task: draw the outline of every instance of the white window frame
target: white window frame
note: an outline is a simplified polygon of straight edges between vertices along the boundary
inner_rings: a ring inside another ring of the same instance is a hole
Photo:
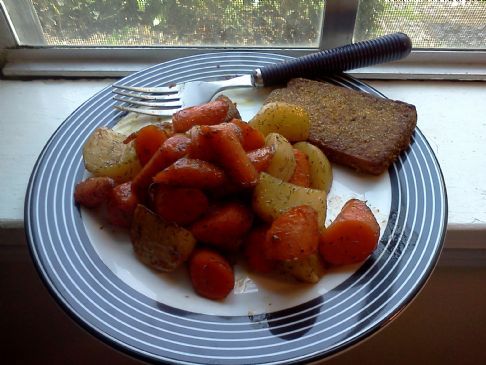
[[[6,11],[4,3],[0,1],[0,65],[4,77],[12,78],[23,77],[122,77],[151,65],[177,58],[200,53],[207,53],[233,49],[242,50],[236,47],[125,47],[20,47],[18,37],[11,26],[12,22]],[[403,60],[352,71],[351,74],[363,79],[425,79],[448,80],[486,80],[486,50],[438,50],[414,49],[409,57]],[[349,43],[352,39],[359,0],[328,0],[326,4],[319,48],[266,48],[260,47],[250,48],[254,50],[299,56]],[[30,1],[22,0],[14,0],[25,5]],[[30,29],[31,33],[35,32],[35,24]],[[35,35],[30,36],[35,40]]]

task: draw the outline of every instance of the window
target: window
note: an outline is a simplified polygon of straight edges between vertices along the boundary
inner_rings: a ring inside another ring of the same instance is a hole
[[[464,49],[486,49],[486,1],[476,0],[383,0],[379,1],[361,1],[358,9],[356,25],[354,35],[355,40],[362,40],[372,38],[392,32],[401,31],[411,36],[415,48]]]
[[[256,49],[298,55],[363,40],[398,31],[406,32],[412,39],[414,52],[407,62],[424,63],[452,61],[462,67],[467,64],[476,68],[466,75],[485,74],[486,26],[486,0],[89,0],[0,0],[0,48],[8,50],[3,52],[6,65],[3,69],[4,74],[77,75],[80,63],[87,64],[79,74],[87,75],[86,70],[105,67],[98,75],[122,75],[147,65],[173,58],[197,53],[234,48]],[[106,62],[126,63],[119,67],[111,67],[107,74]],[[55,67],[70,68],[67,72],[56,73]],[[433,56],[436,52],[442,52],[440,58]],[[410,68],[404,73],[413,74]]]

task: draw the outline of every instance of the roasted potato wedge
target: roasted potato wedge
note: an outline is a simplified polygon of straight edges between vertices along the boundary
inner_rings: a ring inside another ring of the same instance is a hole
[[[164,272],[171,272],[175,270],[187,260],[192,252],[196,244],[196,240],[190,231],[173,223],[168,222],[144,206],[138,205],[134,213],[130,230],[130,235],[135,254],[145,264],[154,269]]]
[[[90,136],[83,147],[83,156],[86,169],[95,176],[103,176],[112,178],[118,183],[126,182],[134,177],[140,171],[141,167],[132,141],[127,144],[123,143],[126,136],[107,128],[101,127],[95,130]]]
[[[258,112],[249,122],[251,126],[259,130],[265,136],[271,133],[278,133],[282,135],[291,142],[304,141],[308,139],[310,127],[310,121],[309,116],[306,110],[299,106],[283,102],[272,102],[263,106]]]
[[[321,190],[302,187],[289,183],[285,182],[262,171],[253,193],[252,207],[259,217],[268,222],[272,221],[282,213],[293,207],[301,205],[308,205],[316,210],[318,214],[319,225],[324,226],[326,216],[327,204],[327,193]]]
[[[317,283],[325,272],[325,268],[320,258],[318,253],[314,253],[304,258],[296,260],[288,260],[279,262],[279,267],[282,272],[291,276],[300,281],[313,284]]]
[[[331,187],[333,178],[332,168],[331,164],[323,152],[319,148],[312,144],[307,142],[299,142],[293,145],[293,147],[299,150],[307,155],[309,160],[310,166],[310,170],[311,186],[312,188],[326,191],[328,193]]]
[[[296,164],[292,146],[286,138],[277,133],[271,133],[266,136],[265,141],[265,146],[271,146],[275,152],[274,153],[269,166],[266,171],[271,175],[287,182],[292,176],[294,172]]]

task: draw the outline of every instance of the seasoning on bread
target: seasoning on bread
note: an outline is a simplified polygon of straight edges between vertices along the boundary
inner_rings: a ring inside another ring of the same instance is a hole
[[[331,161],[354,168],[359,171],[376,175],[383,173],[395,161],[399,154],[409,146],[416,124],[417,116],[415,106],[403,102],[381,98],[362,92],[353,90],[323,82],[299,78],[290,80],[286,88],[274,89],[267,98],[265,103],[281,101],[298,105],[306,109],[310,116],[311,123],[309,141],[319,147]]]

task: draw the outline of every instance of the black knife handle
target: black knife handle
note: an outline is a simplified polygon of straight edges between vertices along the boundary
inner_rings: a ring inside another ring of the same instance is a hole
[[[405,57],[411,52],[412,46],[410,38],[405,33],[395,33],[376,38],[322,51],[268,66],[256,70],[254,76],[254,80],[257,85],[269,86],[284,83],[292,78],[298,77],[311,78],[339,72],[388,62],[400,59]]]

